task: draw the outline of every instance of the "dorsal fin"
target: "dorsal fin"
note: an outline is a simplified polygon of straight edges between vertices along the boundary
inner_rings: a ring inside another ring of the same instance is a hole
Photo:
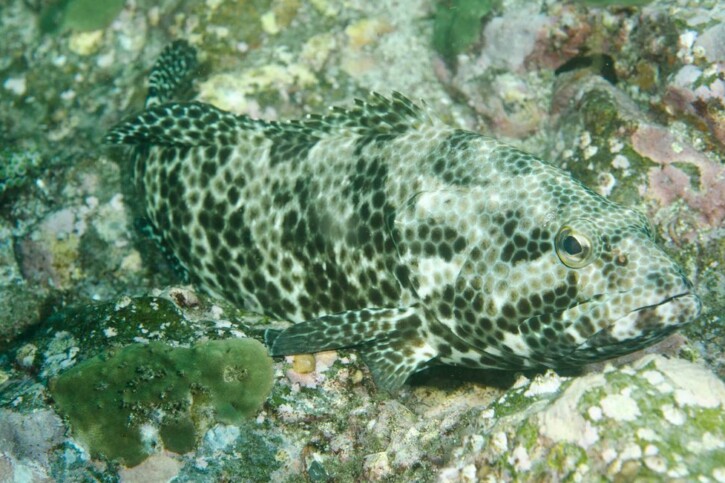
[[[372,91],[366,99],[355,99],[353,108],[333,107],[325,116],[311,116],[304,121],[306,125],[328,133],[329,129],[348,129],[360,134],[394,134],[401,133],[425,123],[430,123],[431,119],[427,112],[399,92],[393,92],[389,98]]]
[[[316,142],[322,135],[334,132],[350,132],[363,136],[396,136],[425,123],[431,123],[431,118],[426,111],[398,92],[393,92],[389,98],[372,91],[365,100],[356,99],[352,108],[334,107],[325,115],[310,115],[299,121],[280,122],[257,120],[223,111],[210,105],[196,102],[185,103],[169,102],[182,85],[187,83],[196,65],[196,50],[183,40],[177,40],[165,48],[152,70],[149,81],[149,89],[145,111],[123,122],[112,129],[103,140],[108,144],[152,145],[173,146],[226,145],[234,143],[242,130],[264,130],[270,138],[280,137],[287,140],[292,137],[301,142]]]
[[[252,120],[246,116],[235,115],[203,103],[191,102],[189,103],[171,103],[154,106],[112,128],[104,138],[105,144],[181,146],[228,145],[236,143],[242,130],[258,129],[264,127],[265,123]]]
[[[178,145],[191,146],[217,144],[230,144],[237,140],[240,130],[264,130],[270,138],[276,136],[314,139],[334,131],[350,131],[360,135],[398,135],[423,123],[431,122],[428,113],[401,94],[396,92],[389,98],[373,92],[366,102],[356,98],[354,107],[350,109],[335,107],[326,115],[309,115],[304,120],[280,121],[255,120],[243,115],[236,115],[204,103],[194,102],[155,105],[112,128],[103,140],[108,144],[125,144]]]

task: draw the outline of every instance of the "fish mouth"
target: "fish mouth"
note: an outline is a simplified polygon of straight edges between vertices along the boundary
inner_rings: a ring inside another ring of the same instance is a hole
[[[681,292],[661,298],[653,303],[626,310],[618,317],[613,317],[608,324],[587,338],[558,362],[562,366],[576,366],[576,364],[596,362],[624,355],[645,348],[658,342],[671,334],[680,327],[692,321],[701,313],[701,303],[699,297],[689,290]],[[600,304],[612,304],[617,302],[616,297],[599,301]]]
[[[636,339],[662,331],[670,331],[689,322],[698,316],[701,310],[701,303],[699,297],[690,291],[687,290],[665,297],[656,302],[635,308],[613,322],[608,331],[611,336],[622,341],[632,339]]]
[[[636,312],[656,309],[656,308],[669,303],[674,302],[682,298],[694,298],[697,304],[697,314],[698,316],[701,309],[701,304],[700,299],[696,295],[689,291],[686,291],[681,293],[667,297],[664,299],[654,304],[643,306],[635,309],[631,312]]]
[[[622,297],[630,292],[621,292],[614,294],[598,294],[578,305],[582,307],[589,306],[609,306],[618,307],[619,315],[610,313],[610,322],[601,329],[608,332],[625,320],[635,318],[642,318],[649,314],[663,316],[664,325],[683,325],[698,316],[701,310],[701,302],[699,297],[690,290],[683,291],[663,298],[655,298],[651,303],[627,309]]]

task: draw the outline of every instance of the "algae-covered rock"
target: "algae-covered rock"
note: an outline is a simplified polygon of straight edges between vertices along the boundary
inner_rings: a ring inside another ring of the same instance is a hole
[[[36,152],[10,149],[3,146],[0,149],[0,201],[3,201],[10,191],[24,186],[32,181],[34,175],[40,170],[43,161],[40,155]]]
[[[255,413],[267,397],[272,385],[272,362],[262,344],[252,339],[230,339],[197,343],[190,348],[174,347],[158,342],[129,345],[117,351],[110,351],[79,364],[51,381],[50,390],[59,411],[68,418],[73,433],[87,446],[92,454],[120,460],[130,467],[138,464],[154,451],[160,440],[166,449],[180,453],[193,450],[204,431],[215,422],[234,424]]]
[[[557,80],[552,102],[554,113],[557,117],[555,147],[551,156],[560,166],[572,172],[575,177],[605,196],[619,203],[630,205],[643,201],[639,192],[641,185],[645,184],[648,170],[656,166],[653,162],[637,153],[627,139],[645,120],[645,116],[625,93],[600,76],[579,72],[561,74]]]
[[[178,475],[174,481],[181,483],[193,483],[201,481],[224,481],[232,478],[236,481],[273,481],[271,474],[281,466],[279,452],[284,443],[280,436],[267,428],[261,431],[256,422],[248,420],[238,425],[216,425],[207,432],[201,444],[198,452],[204,458],[215,461],[217,464],[209,466],[201,466],[190,460],[182,473]]]
[[[666,359],[661,356],[647,356],[631,366],[575,378],[563,378],[552,373],[531,380],[523,379],[485,410],[475,410],[472,419],[460,427],[461,446],[452,452],[451,467],[440,472],[444,481],[452,481],[470,471],[480,479],[527,481],[555,480],[592,481],[613,479],[623,481],[706,481],[720,479],[725,472],[725,384],[704,367],[682,360]]]
[[[0,286],[0,351],[5,350],[18,335],[39,323],[42,319],[43,303],[44,297],[43,293],[23,285]]]
[[[156,293],[160,296],[123,297],[107,302],[95,303],[91,302],[71,304],[44,319],[31,334],[27,334],[23,344],[18,343],[11,346],[11,353],[16,351],[25,343],[33,343],[38,349],[39,356],[34,363],[42,377],[51,377],[74,364],[95,356],[111,348],[117,348],[135,342],[155,341],[179,345],[198,340],[236,338],[252,335],[261,337],[261,330],[251,329],[264,318],[233,307],[222,301],[216,301],[182,287],[172,287]]]

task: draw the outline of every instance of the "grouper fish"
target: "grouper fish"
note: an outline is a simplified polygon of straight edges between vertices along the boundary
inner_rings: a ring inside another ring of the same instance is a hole
[[[257,120],[197,102],[171,102],[175,90],[195,67],[195,50],[183,41],[176,41],[163,52],[151,73],[146,109],[110,130],[104,142],[115,145],[132,145],[135,182],[149,221],[197,286],[239,306],[295,323],[269,338],[269,352],[274,356],[353,348],[363,358],[379,387],[395,391],[412,374],[433,363],[512,370],[578,368],[584,364],[626,354],[655,343],[699,315],[701,303],[680,267],[655,242],[651,225],[642,214],[609,201],[548,162],[489,137],[448,126],[430,111],[395,92],[386,97],[375,93],[345,109],[334,107],[328,113],[285,122]]]

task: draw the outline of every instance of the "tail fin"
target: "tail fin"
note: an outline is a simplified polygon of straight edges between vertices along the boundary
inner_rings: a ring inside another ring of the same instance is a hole
[[[197,64],[195,49],[184,40],[176,40],[163,50],[151,71],[145,111],[128,119],[112,128],[104,138],[104,144],[111,144],[173,146],[200,146],[207,145],[226,146],[234,144],[244,130],[263,128],[265,124],[260,122],[256,123],[245,116],[237,116],[200,102],[171,102],[178,91],[187,85]]]
[[[197,65],[196,50],[184,40],[176,40],[164,49],[152,69],[149,79],[149,88],[146,100],[146,108],[161,104],[173,100],[174,94],[183,86],[187,84],[193,71]]]

